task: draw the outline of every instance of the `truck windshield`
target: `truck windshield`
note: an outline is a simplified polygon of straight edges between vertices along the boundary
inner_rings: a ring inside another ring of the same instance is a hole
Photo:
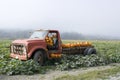
[[[30,37],[30,39],[39,38],[40,39],[44,39],[48,32],[49,31],[35,31]]]

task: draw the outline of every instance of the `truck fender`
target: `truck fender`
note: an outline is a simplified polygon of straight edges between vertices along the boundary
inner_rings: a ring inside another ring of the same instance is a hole
[[[42,51],[45,56],[47,56],[47,52],[46,48],[40,47],[35,47],[34,49],[30,50],[30,52],[28,54],[28,58],[33,58],[34,55],[36,51],[40,51],[38,50]]]

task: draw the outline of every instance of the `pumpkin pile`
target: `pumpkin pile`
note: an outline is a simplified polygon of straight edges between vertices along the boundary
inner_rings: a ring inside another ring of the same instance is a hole
[[[62,54],[61,56],[61,53],[53,53],[49,56],[52,58],[61,58]]]
[[[69,48],[78,47],[82,47],[91,46],[91,43],[89,42],[74,42],[76,43],[72,43],[62,44],[63,49],[64,48]]]
[[[53,46],[53,38],[51,37],[46,37],[45,39],[48,46]]]

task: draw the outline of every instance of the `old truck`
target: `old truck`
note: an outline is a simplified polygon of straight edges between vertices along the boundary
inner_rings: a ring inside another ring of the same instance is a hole
[[[27,39],[23,39],[15,40],[11,43],[10,50],[11,54],[9,55],[13,58],[15,58],[20,60],[24,60],[33,59],[33,60],[41,65],[43,65],[44,64],[46,60],[54,59],[58,59],[61,58],[62,54],[68,54],[68,56],[72,54],[72,55],[77,54],[81,54],[85,55],[90,54],[96,54],[96,51],[93,45],[89,42],[82,42],[70,43],[64,44],[62,43],[59,31],[55,30],[38,30],[34,31],[32,35]]]

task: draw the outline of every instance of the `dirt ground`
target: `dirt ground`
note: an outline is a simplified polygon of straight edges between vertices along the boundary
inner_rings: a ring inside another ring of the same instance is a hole
[[[107,65],[109,66],[104,66],[94,67],[84,68],[71,70],[69,71],[50,71],[45,74],[41,74],[29,75],[20,75],[10,76],[4,75],[0,75],[0,80],[53,80],[58,77],[64,75],[68,74],[69,75],[77,75],[81,73],[86,73],[90,71],[97,70],[103,70],[108,69],[114,67],[113,65]],[[114,77],[112,77],[110,76],[111,77],[107,80],[120,80],[120,74],[118,74]],[[116,64],[114,65],[119,65],[120,67],[120,64]]]

